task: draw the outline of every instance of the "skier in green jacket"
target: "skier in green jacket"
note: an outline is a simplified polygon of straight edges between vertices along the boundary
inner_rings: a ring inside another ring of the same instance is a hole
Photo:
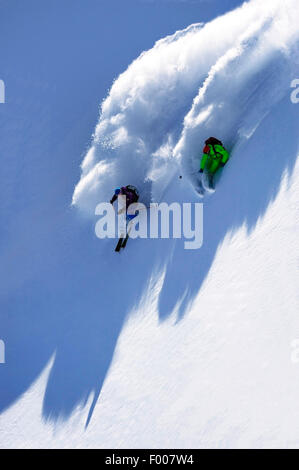
[[[214,176],[218,169],[224,166],[227,162],[229,158],[229,154],[227,150],[223,146],[222,142],[214,137],[211,137],[205,141],[205,146],[203,150],[203,155],[201,159],[200,168],[199,172],[201,173],[205,172],[208,177],[209,187],[214,190]]]

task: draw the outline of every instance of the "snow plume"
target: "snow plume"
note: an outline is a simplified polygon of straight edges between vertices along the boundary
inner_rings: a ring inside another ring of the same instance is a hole
[[[220,138],[231,152],[242,140],[250,138],[269,111],[290,90],[293,68],[291,57],[296,48],[299,5],[297,0],[252,0],[237,9],[206,24],[195,24],[157,42],[152,49],[141,54],[114,83],[107,98],[102,103],[99,121],[95,130],[93,143],[83,161],[81,178],[74,191],[73,204],[92,215],[97,204],[110,199],[113,188],[121,185],[132,184],[140,188],[143,201],[162,199],[163,191],[179,167],[192,181],[192,174],[198,167],[198,159],[205,139],[212,134]]]

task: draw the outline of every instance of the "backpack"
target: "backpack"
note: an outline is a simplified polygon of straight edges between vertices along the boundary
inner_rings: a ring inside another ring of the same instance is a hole
[[[223,145],[221,141],[214,137],[212,137],[208,138],[205,142],[206,145],[212,145],[214,148],[214,145],[221,145],[223,148]]]
[[[121,192],[126,196],[127,200],[127,206],[138,201],[139,197],[139,193],[137,189],[137,188],[132,185],[128,185],[126,186],[121,188]]]

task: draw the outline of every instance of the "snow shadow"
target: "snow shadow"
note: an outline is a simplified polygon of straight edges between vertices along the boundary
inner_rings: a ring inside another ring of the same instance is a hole
[[[125,251],[119,255],[113,252],[115,240],[100,241],[93,235],[89,222],[78,230],[79,220],[72,211],[63,214],[63,235],[56,234],[56,250],[59,254],[51,264],[48,259],[47,268],[38,279],[12,294],[7,312],[12,314],[14,318],[8,322],[7,359],[6,369],[2,371],[1,384],[9,384],[9,389],[1,389],[1,409],[3,410],[29,386],[50,357],[55,356],[44,395],[42,414],[45,420],[55,421],[67,419],[77,406],[83,407],[91,395],[94,400],[88,412],[86,426],[90,420],[112,361],[117,341],[127,317],[133,308],[138,305],[142,309],[141,299],[153,274],[160,269],[165,271],[165,277],[159,298],[159,317],[162,322],[179,305],[179,319],[183,318],[189,304],[200,291],[201,286],[209,271],[218,248],[225,236],[245,223],[250,232],[275,197],[279,189],[282,176],[286,170],[291,175],[297,154],[297,139],[298,119],[296,107],[285,98],[265,120],[252,137],[238,149],[238,153],[233,155],[218,184],[216,193],[208,198],[204,204],[204,244],[200,250],[184,250],[182,240],[130,240]],[[179,195],[181,180],[177,181],[165,196],[167,201]],[[194,202],[199,201],[188,182],[187,191],[183,190],[181,196],[183,202],[189,191]],[[20,350],[24,358],[20,362]]]

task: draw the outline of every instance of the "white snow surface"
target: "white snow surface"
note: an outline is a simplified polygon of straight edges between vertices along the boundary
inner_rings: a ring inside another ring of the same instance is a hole
[[[152,49],[143,53],[114,83],[102,106],[92,145],[82,162],[82,175],[73,193],[73,204],[94,223],[94,209],[99,202],[111,199],[111,188],[130,183],[139,187],[144,201],[201,202],[194,190],[195,176],[204,140],[211,135],[220,138],[231,152],[231,158],[218,181],[216,193],[204,197],[204,245],[197,251],[184,250],[183,240],[131,240],[120,256],[113,253],[114,240],[98,241],[97,258],[103,263],[107,280],[98,300],[113,323],[122,304],[126,315],[101,390],[91,392],[74,407],[68,416],[44,417],[44,398],[56,358],[54,354],[47,366],[26,392],[0,415],[0,447],[99,448],[232,448],[299,447],[299,364],[292,360],[292,342],[299,338],[298,250],[299,246],[299,186],[298,105],[292,104],[290,83],[298,74],[298,27],[299,5],[297,0],[251,0],[239,8],[207,24],[197,24],[157,42]]]

